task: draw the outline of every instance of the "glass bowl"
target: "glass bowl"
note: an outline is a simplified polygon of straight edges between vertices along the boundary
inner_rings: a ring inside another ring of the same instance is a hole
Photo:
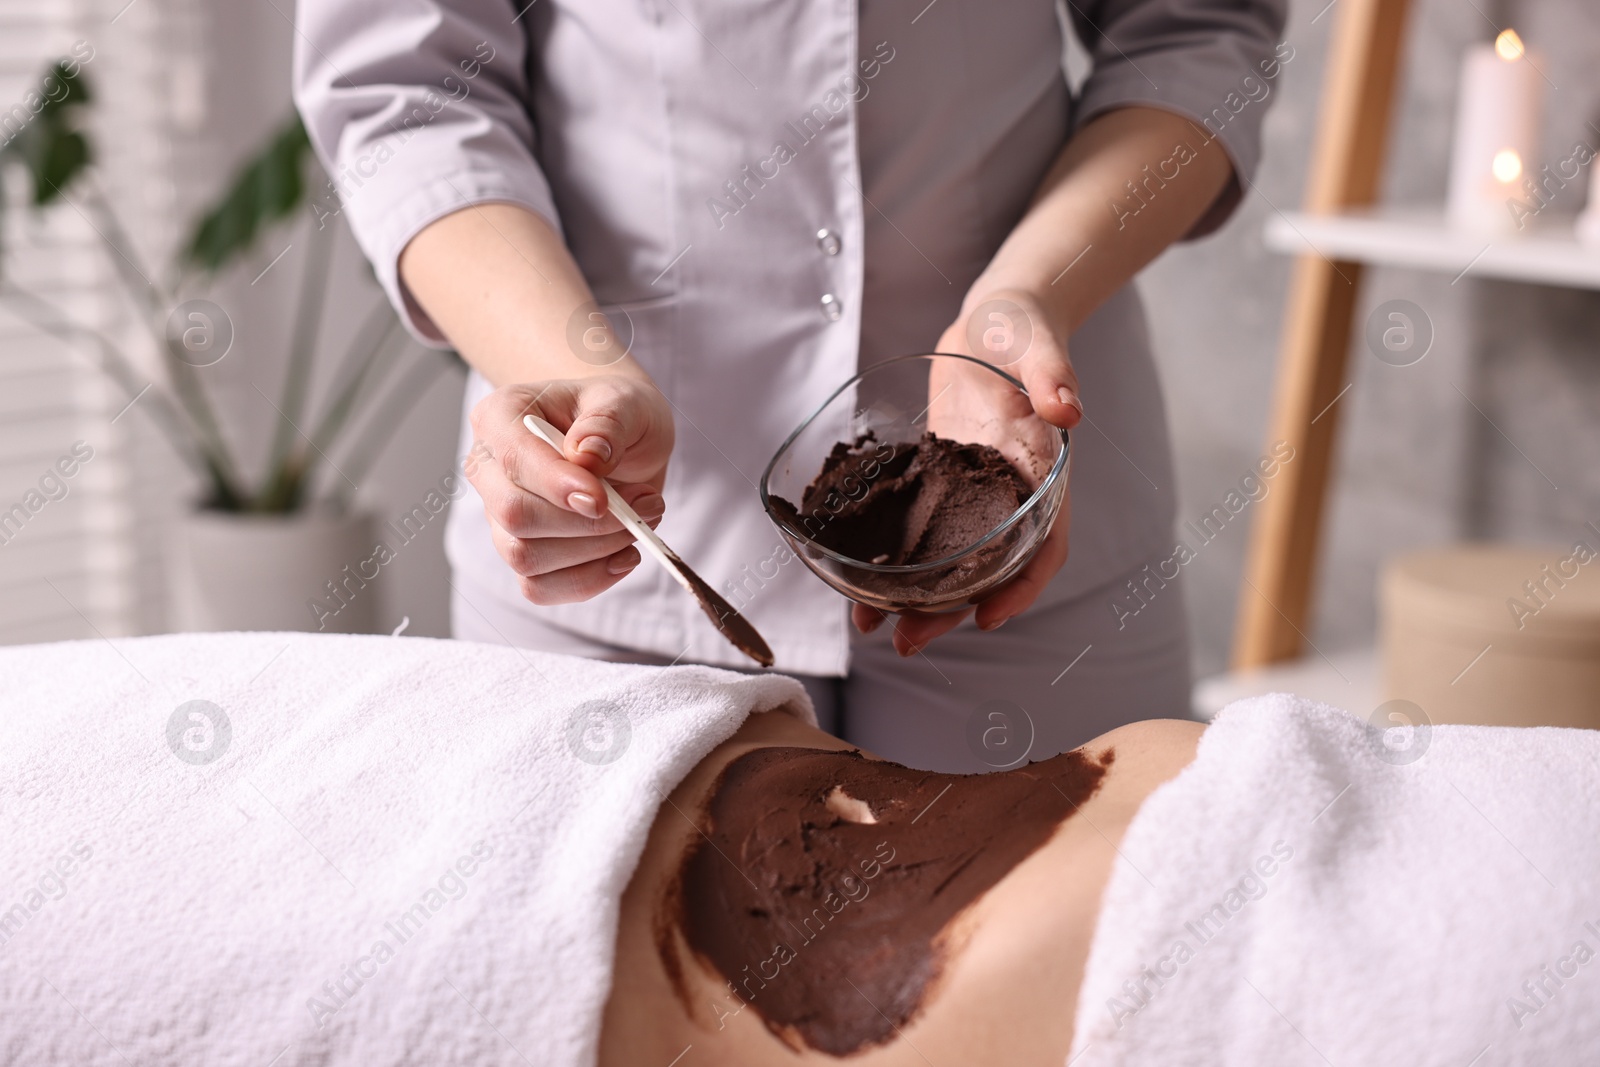
[[[826,583],[853,601],[887,612],[914,611],[934,613],[958,610],[977,602],[1019,572],[1037,551],[1059,513],[1068,486],[1069,440],[1067,432],[1036,419],[1021,382],[988,363],[967,356],[937,353],[901,356],[875,364],[843,384],[787,438],[767,466],[759,486],[763,507],[797,557]],[[871,480],[892,469],[893,459],[927,432],[960,442],[998,446],[1033,491],[1015,511],[962,548],[939,559],[908,565],[853,559],[817,541],[831,519],[851,501],[863,497]],[[944,398],[960,379],[991,374],[1016,393],[1017,411],[1038,422],[1027,443],[1018,438],[994,439],[996,422],[967,422]],[[863,445],[871,449],[839,487],[801,513],[805,493],[838,444]],[[943,383],[932,397],[930,383]]]

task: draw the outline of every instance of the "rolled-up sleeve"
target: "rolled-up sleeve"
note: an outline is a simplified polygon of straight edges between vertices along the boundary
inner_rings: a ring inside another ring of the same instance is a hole
[[[427,344],[444,347],[443,335],[405,290],[398,274],[398,258],[410,239],[436,219],[475,202],[502,201],[525,205],[560,229],[549,185],[534,156],[535,134],[527,103],[527,39],[510,0],[299,0],[294,59],[294,98],[315,149],[329,174],[341,209],[384,289],[414,335]],[[314,194],[313,201],[327,204],[333,198]]]
[[[1261,125],[1287,58],[1277,48],[1286,21],[1286,0],[1066,0],[1076,34],[1092,56],[1092,71],[1081,89],[1074,120],[1079,126],[1112,109],[1140,105],[1171,111],[1204,126],[1223,145],[1234,167],[1234,179],[1187,236],[1193,238],[1212,232],[1226,220],[1241,199],[1243,184],[1252,180],[1261,154]]]

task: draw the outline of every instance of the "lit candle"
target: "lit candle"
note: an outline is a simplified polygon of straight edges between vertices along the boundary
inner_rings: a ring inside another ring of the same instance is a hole
[[[1577,220],[1576,229],[1577,238],[1581,244],[1594,248],[1600,248],[1600,161],[1590,163],[1590,178],[1586,208]]]
[[[1524,199],[1523,178],[1540,170],[1537,154],[1543,97],[1543,80],[1517,34],[1509,29],[1501,32],[1492,45],[1472,46],[1463,57],[1449,188],[1449,216],[1452,226],[1490,235],[1511,235],[1520,229],[1510,203]]]

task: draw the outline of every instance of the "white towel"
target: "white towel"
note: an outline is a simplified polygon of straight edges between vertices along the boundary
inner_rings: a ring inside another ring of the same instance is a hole
[[[1591,1063],[1600,1052],[1600,733],[1576,730],[1437,726],[1410,739],[1420,757],[1406,764],[1373,728],[1343,712],[1283,694],[1231,704],[1203,736],[1196,761],[1147,800],[1130,827],[1104,901],[1079,1001],[1072,1066],[1193,1064],[1481,1067]]]
[[[421,639],[225,633],[0,649],[0,1064],[73,1067],[309,1067],[313,1065],[592,1065],[611,968],[620,899],[663,795],[752,712],[782,708],[810,720],[810,704],[796,681],[691,667],[654,670],[470,644]]]

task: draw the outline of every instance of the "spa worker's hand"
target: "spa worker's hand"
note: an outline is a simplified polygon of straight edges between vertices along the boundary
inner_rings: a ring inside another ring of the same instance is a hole
[[[641,558],[632,536],[608,510],[601,478],[609,479],[623,499],[653,527],[666,510],[661,490],[674,440],[672,412],[663,395],[651,383],[620,375],[503,386],[475,405],[471,415],[477,461],[467,466],[468,477],[483,499],[494,547],[520,579],[523,596],[534,604],[550,605],[586,600],[611,587],[640,563]],[[565,448],[560,453],[529,432],[521,419],[533,412],[566,432]]]
[[[928,414],[951,420],[951,427],[984,424],[995,433],[991,442],[1015,460],[1026,451],[1017,447],[1056,427],[1071,428],[1082,418],[1083,407],[1067,350],[1067,339],[1103,303],[1170,244],[1189,234],[1233,183],[1233,165],[1220,143],[1201,127],[1170,111],[1131,105],[1095,116],[1072,135],[1043,179],[1031,205],[969,290],[959,315],[940,340],[939,351],[973,355],[999,364],[1026,384],[1032,408],[981,367],[958,373],[955,387]],[[1043,546],[1019,575],[976,606],[976,625],[991,630],[1028,608],[1067,559],[1068,500]],[[973,614],[969,611],[937,615],[904,613],[897,620],[893,643],[900,655],[911,655]],[[1154,168],[1165,174],[1157,192],[1142,198],[1138,212],[1116,209]],[[880,612],[856,605],[852,614],[857,627],[868,633],[883,621]],[[930,390],[930,399],[938,398],[945,382]]]
[[[973,288],[959,316],[940,338],[936,351],[972,356],[998,367],[1024,382],[1027,398],[989,370],[953,361],[938,362],[930,375],[928,429],[942,436],[994,446],[1021,471],[1031,487],[1040,485],[1049,467],[1038,458],[1054,456],[1056,428],[1074,429],[1083,417],[1078,382],[1064,343],[1039,300],[1020,289],[997,290]],[[990,631],[1029,607],[1067,559],[1071,504],[1068,494],[1048,535],[1023,570],[976,607],[976,624]],[[893,639],[897,651],[906,656],[954,628],[974,610],[936,614],[901,612]],[[876,629],[885,616],[877,610],[858,604],[852,610],[853,621],[864,633]]]
[[[617,583],[640,562],[639,550],[607,507],[601,477],[611,480],[625,501],[653,525],[665,511],[661,491],[674,442],[672,409],[648,374],[616,339],[558,232],[537,213],[513,203],[481,203],[458,210],[431,223],[410,241],[399,260],[402,282],[433,324],[496,389],[475,406],[470,418],[475,440],[466,465],[467,476],[482,497],[496,550],[519,577],[523,596],[538,605],[587,601]],[[530,433],[521,419],[537,413],[567,434],[561,454]]]

